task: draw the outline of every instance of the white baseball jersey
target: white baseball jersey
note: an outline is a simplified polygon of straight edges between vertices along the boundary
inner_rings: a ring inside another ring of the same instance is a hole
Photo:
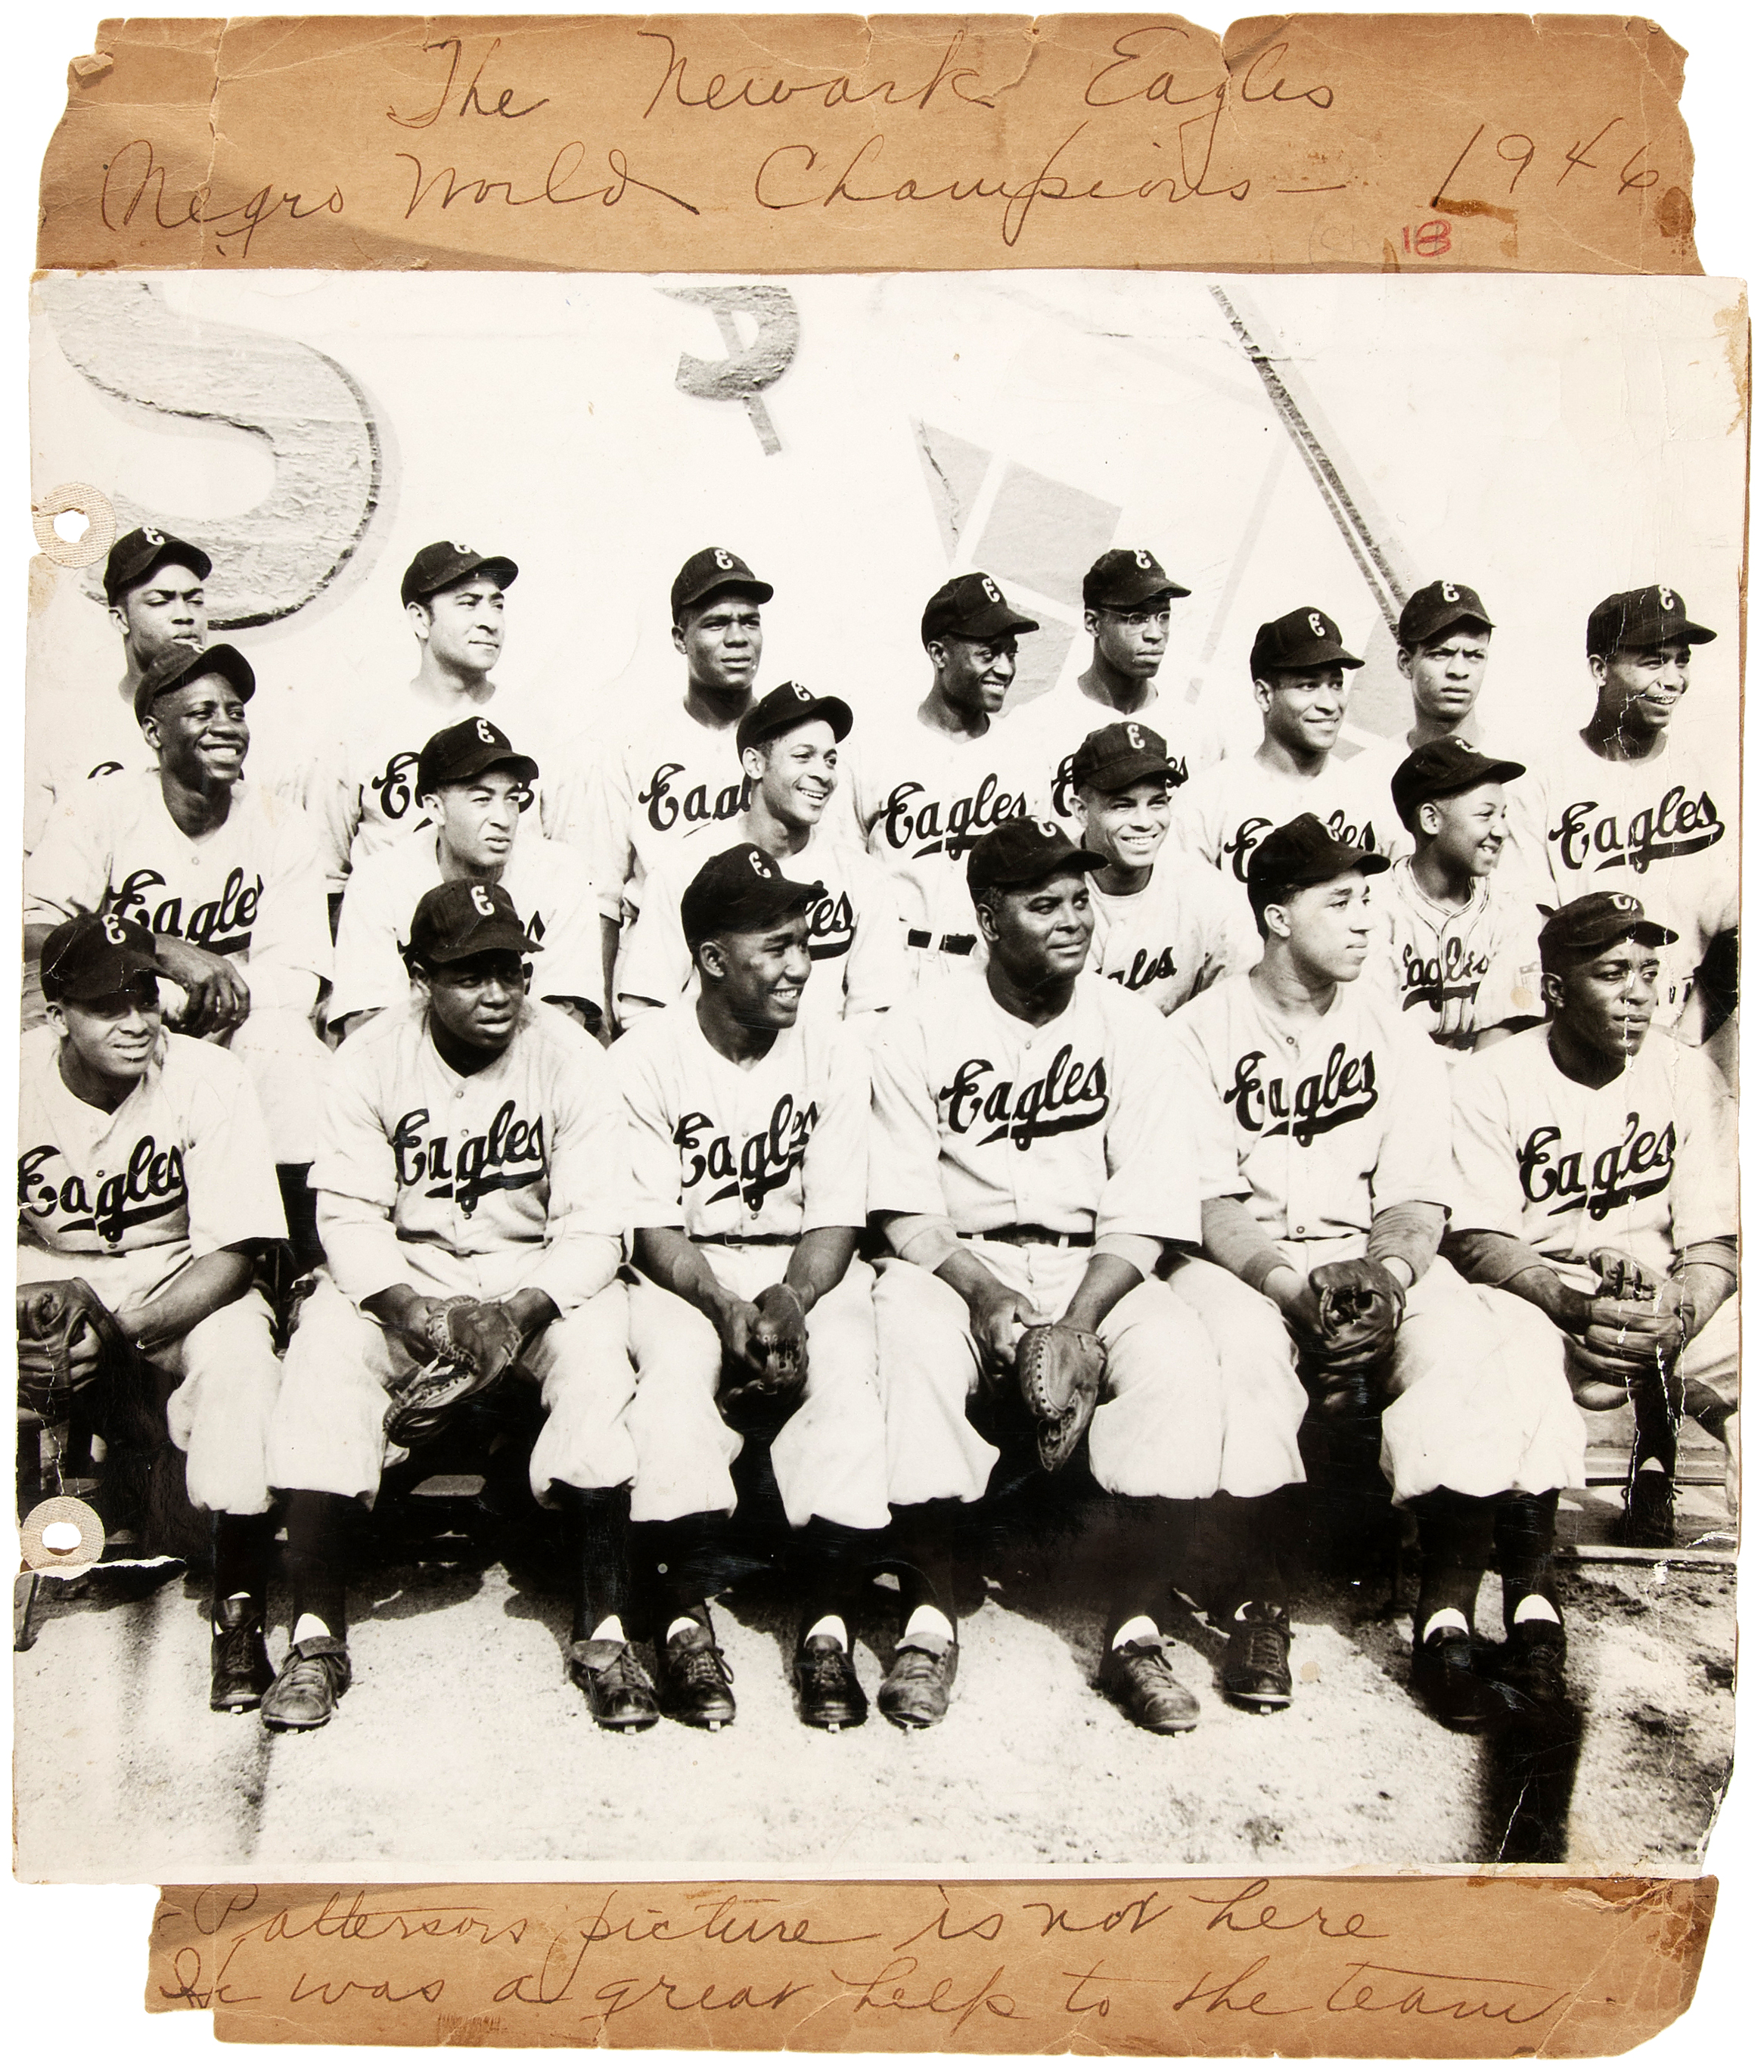
[[[401,955],[417,905],[423,894],[443,882],[438,857],[438,832],[425,825],[365,857],[350,875],[339,917],[334,988],[326,1013],[333,1024],[353,1013],[383,1009],[409,1001],[412,989]],[[603,1006],[598,917],[585,865],[577,854],[545,839],[537,828],[524,820],[500,880],[529,934],[544,949],[534,960],[533,993],[536,997],[582,998]]]
[[[932,979],[886,1018],[874,1051],[870,1204],[874,1212],[948,1217],[960,1235],[1029,1225],[1077,1235],[1197,1241],[1200,1201],[1190,1129],[1173,1072],[1166,1023],[1153,1009],[1088,972],[1080,974],[1066,1012],[1038,1029],[1001,1009],[981,971],[958,970]]]
[[[243,1067],[216,1047],[166,1032],[143,1078],[113,1112],[106,1112],[75,1096],[61,1079],[57,1032],[44,1026],[26,1033],[19,1046],[19,1227],[21,1243],[57,1253],[107,1256],[162,1253],[164,1279],[190,1261],[230,1246],[280,1240],[287,1235],[282,1204],[265,1128]]]
[[[1408,1202],[1451,1205],[1450,1104],[1445,1059],[1393,1001],[1359,981],[1339,986],[1327,1013],[1301,1022],[1275,1016],[1246,975],[1227,979],[1189,1003],[1169,1022],[1199,1133],[1203,1188],[1207,1198],[1242,1198],[1272,1240],[1311,1242],[1364,1236],[1378,1211]]]
[[[743,1068],[713,1050],[698,1026],[696,1001],[685,998],[647,1018],[607,1054],[623,1094],[634,1180],[633,1228],[683,1228],[689,1238],[796,1236],[809,1229],[861,1227],[865,1220],[869,1084],[865,1051],[856,1034],[835,1023],[802,1023],[779,1032],[767,1055]]]
[[[1550,1054],[1547,1028],[1536,1028],[1466,1061],[1453,1076],[1454,1137],[1458,1175],[1457,1227],[1493,1231],[1522,1241],[1566,1272],[1566,1277],[1589,1292],[1597,1278],[1584,1263],[1601,1246],[1623,1251],[1659,1277],[1671,1272],[1686,1247],[1738,1234],[1737,1115],[1717,1071],[1700,1051],[1652,1031],[1624,1071],[1604,1087],[1585,1087],[1560,1071]]]
[[[1096,919],[1091,963],[1103,976],[1141,996],[1166,1016],[1223,977],[1248,969],[1260,959],[1260,943],[1248,900],[1241,888],[1166,841],[1145,888],[1130,896],[1105,894],[1091,880],[1091,900]]]
[[[1226,758],[1186,784],[1174,800],[1170,841],[1245,884],[1249,858],[1267,835],[1305,812],[1316,815],[1337,838],[1366,850],[1391,853],[1403,836],[1387,790],[1381,800],[1352,763],[1332,756],[1314,777],[1306,778],[1272,767],[1256,755]]]
[[[519,1252],[529,1261],[516,1285],[544,1290],[565,1314],[605,1287],[617,1266],[626,1214],[627,1157],[619,1095],[601,1047],[565,1015],[542,1004],[530,1004],[507,1050],[472,1075],[457,1075],[436,1050],[424,1009],[414,1004],[381,1014],[354,1034],[337,1051],[311,1174],[327,1260],[338,1286],[356,1303],[409,1279],[409,1260],[429,1250],[457,1259]],[[446,1285],[445,1262],[430,1277]]]
[[[234,785],[227,820],[199,837],[184,834],[166,808],[158,774],[134,772],[82,787],[81,796],[56,812],[24,871],[25,923],[54,925],[80,912],[114,912],[158,935],[171,935],[232,960],[248,972],[253,1008],[310,1010],[332,966],[319,843],[302,808],[247,782]]]
[[[86,781],[121,774],[145,772],[157,769],[157,754],[147,744],[133,712],[132,701],[125,701],[112,685],[97,697],[84,699],[73,713],[62,713],[43,754],[33,745],[27,760],[24,804],[25,848],[28,854],[43,838],[57,805],[72,805]]]
[[[802,850],[779,861],[785,876],[800,883],[822,883],[825,894],[808,909],[811,974],[798,1018],[826,1022],[886,1009],[908,990],[912,976],[890,882],[879,867],[863,852],[835,841],[818,826]],[[742,839],[738,822],[732,830],[717,824],[700,828],[672,849],[645,882],[642,903],[619,963],[617,981],[621,997],[665,1005],[697,987],[680,917],[682,895],[702,864]]]
[[[1408,858],[1368,881],[1374,922],[1371,951],[1358,983],[1384,991],[1440,1046],[1455,1052],[1470,1050],[1478,1032],[1511,1020],[1544,1016],[1538,939],[1540,918],[1535,906],[1506,890],[1494,877],[1475,879],[1469,903],[1460,910],[1437,905],[1421,890]]]
[[[1071,680],[1011,713],[1012,722],[1030,737],[1046,770],[1051,813],[1075,839],[1083,818],[1071,779],[1071,760],[1088,734],[1117,722],[1136,722],[1154,730],[1166,742],[1173,769],[1172,789],[1181,787],[1223,758],[1224,742],[1210,719],[1178,697],[1160,696],[1154,683],[1146,702],[1133,712],[1120,712],[1089,697]]]

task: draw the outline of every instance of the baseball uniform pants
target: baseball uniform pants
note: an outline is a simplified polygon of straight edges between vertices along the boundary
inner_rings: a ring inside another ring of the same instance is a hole
[[[1225,1429],[1224,1391],[1219,1355],[1199,1316],[1159,1278],[1142,1281],[1112,1309],[1099,1331],[1108,1353],[1102,1394],[1087,1437],[1091,1470],[1103,1488],[1123,1495],[1188,1498],[1212,1495],[1222,1487]],[[965,1301],[945,1281],[898,1258],[884,1264],[875,1296],[879,1365],[887,1422],[888,1500],[898,1507],[950,1498],[972,1503],[983,1496],[997,1452],[969,1423],[966,1408],[982,1383],[982,1363]],[[967,1240],[963,1244],[1005,1285],[1031,1300],[1038,1322],[1060,1317],[1089,1264],[1090,1249]]]
[[[813,1516],[859,1530],[878,1529],[889,1523],[882,1406],[878,1385],[872,1270],[854,1259],[840,1283],[817,1301],[808,1317],[808,1373],[803,1402],[771,1442],[771,1464],[786,1515],[792,1527],[801,1527]],[[701,1311],[640,1276],[630,1290],[631,1342],[639,1379],[630,1424],[639,1460],[631,1514],[634,1521],[668,1520],[701,1512],[732,1513],[737,1498],[730,1470],[743,1441],[722,1420],[715,1400],[722,1367],[722,1340]],[[705,1245],[705,1252],[720,1282],[734,1293],[749,1301],[779,1280],[789,1262],[789,1245]]]
[[[185,1456],[187,1488],[191,1504],[212,1511],[253,1516],[268,1511],[270,1498],[265,1470],[266,1440],[283,1373],[272,1342],[273,1314],[261,1294],[253,1288],[199,1323],[183,1339],[154,1347],[150,1363],[179,1379],[165,1408],[169,1435]],[[162,1248],[113,1256],[62,1254],[22,1246],[16,1255],[19,1281],[84,1279],[112,1310],[154,1296],[188,1261],[187,1252],[168,1262]]]
[[[322,1271],[286,1354],[283,1386],[269,1432],[269,1479],[272,1487],[327,1492],[373,1504],[384,1469],[409,1457],[384,1440],[384,1423],[391,1385],[411,1375],[419,1363],[401,1340],[351,1302]],[[536,1498],[549,1503],[553,1482],[587,1490],[623,1486],[634,1476],[637,1459],[625,1420],[635,1388],[627,1347],[625,1288],[616,1281],[539,1333],[524,1351],[520,1365],[539,1383],[546,1418],[529,1460],[529,1481]],[[413,1270],[411,1284],[422,1293],[471,1293],[491,1300],[522,1284],[489,1290],[471,1285],[445,1291],[424,1286]],[[459,1260],[462,1281],[479,1261]]]
[[[1199,1319],[1218,1354],[1223,1375],[1225,1425],[1220,1489],[1231,1494],[1249,1498],[1306,1479],[1297,1437],[1308,1408],[1308,1395],[1297,1371],[1295,1348],[1279,1306],[1232,1273],[1206,1260],[1185,1256],[1165,1276],[1174,1293]]]
[[[274,1160],[279,1164],[309,1165],[316,1153],[318,1123],[331,1054],[315,1033],[309,1018],[292,1008],[255,1007],[230,1037],[226,1046],[247,1071],[263,1114]]]

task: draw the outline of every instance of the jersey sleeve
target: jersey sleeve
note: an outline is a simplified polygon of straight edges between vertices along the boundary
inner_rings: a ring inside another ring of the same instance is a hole
[[[1110,1047],[1113,1079],[1104,1137],[1107,1177],[1096,1212],[1096,1237],[1134,1236],[1199,1243],[1201,1194],[1194,1133],[1172,1066],[1172,1049],[1166,1022],[1146,1004],[1125,997],[1112,1000],[1116,1024]]]
[[[585,861],[573,850],[548,844],[541,853],[545,857],[544,950],[536,960],[534,990],[543,998],[582,999],[605,1011],[599,913]]]
[[[845,963],[845,1012],[848,1017],[880,1012],[905,1000],[911,988],[911,968],[892,889],[886,874],[865,858],[854,857],[847,870],[856,908],[853,944]]]
[[[1183,786],[1177,791],[1173,810],[1169,840],[1178,849],[1215,869],[1219,865],[1221,847],[1218,784],[1210,775],[1204,775]]]
[[[303,809],[282,798],[263,802],[273,832],[263,887],[253,930],[247,974],[253,1005],[309,1013],[316,997],[318,984],[332,974],[332,949],[327,903],[325,869],[319,838]]]
[[[1240,1169],[1229,1111],[1222,1099],[1208,1056],[1207,1032],[1210,1019],[1196,1012],[1192,1003],[1178,1010],[1166,1025],[1170,1036],[1173,1075],[1193,1133],[1199,1198],[1203,1201],[1227,1198],[1248,1198],[1254,1190]]]
[[[803,1228],[862,1227],[866,1218],[870,1082],[867,1054],[857,1033],[837,1025],[828,1030],[827,1065],[823,1104],[805,1153],[803,1173]]]
[[[623,946],[615,980],[620,996],[666,1006],[686,992],[692,976],[692,961],[680,919],[680,885],[671,859],[656,870]]]
[[[1495,1065],[1507,1046],[1501,1050],[1462,1061],[1451,1076],[1453,1151],[1456,1198],[1452,1205],[1454,1227],[1461,1231],[1486,1230],[1517,1240],[1521,1235],[1524,1203],[1505,1083]]]
[[[1245,890],[1215,872],[1204,878],[1195,873],[1192,883],[1184,882],[1184,898],[1191,898],[1203,917],[1203,957],[1195,992],[1203,992],[1221,979],[1249,971],[1260,960],[1263,946]]]
[[[411,916],[397,917],[397,898],[389,870],[377,866],[393,859],[389,854],[370,858],[347,879],[341,904],[334,956],[335,980],[327,1015],[333,1026],[352,1014],[382,1010],[399,1005],[410,996],[410,981],[399,950]]]
[[[381,1112],[378,1086],[383,1052],[378,1027],[358,1034],[336,1052],[320,1116],[318,1149],[309,1176],[318,1196],[318,1226],[331,1271],[341,1292],[357,1305],[389,1288],[407,1281],[409,1272],[397,1237],[393,1220],[397,1194],[397,1159]]]
[[[337,737],[325,745],[315,757],[308,777],[306,802],[319,834],[327,891],[340,890],[349,877],[353,842],[362,817],[359,783],[355,779],[350,746],[347,740]]]
[[[1491,965],[1478,993],[1476,1020],[1478,1030],[1514,1020],[1542,1020],[1547,1013],[1541,988],[1541,967],[1536,908],[1519,900],[1500,898],[1491,951]]]
[[[623,1106],[626,1166],[631,1188],[628,1213],[632,1228],[685,1228],[685,1223],[679,1151],[675,1141],[676,1117],[672,1112],[663,1044],[666,1027],[659,1017],[622,1038],[608,1053]]]
[[[1380,1046],[1380,1062],[1386,1082],[1381,1091],[1387,1104],[1376,1166],[1371,1178],[1373,1214],[1411,1202],[1430,1202],[1449,1208],[1453,1204],[1450,1080],[1443,1055],[1425,1035],[1403,1024],[1393,1009]]]
[[[582,1305],[610,1284],[620,1263],[627,1197],[624,1181],[629,1170],[623,1104],[612,1068],[597,1043],[567,1018],[558,1016],[541,1055],[549,1085],[541,1102],[553,1123],[548,1169],[549,1197],[545,1241],[525,1282],[549,1295],[563,1315]]]
[[[1717,1071],[1700,1051],[1676,1044],[1667,1055],[1674,1067],[1674,1116],[1680,1141],[1676,1151],[1671,1200],[1672,1242],[1676,1254],[1700,1243],[1738,1235],[1737,1112]]]
[[[625,889],[636,863],[630,824],[632,808],[627,753],[615,750],[597,758],[584,782],[577,839],[585,855],[601,917],[615,922],[622,919]]]
[[[1499,866],[1498,882],[1517,900],[1554,907],[1556,901],[1548,845],[1549,807],[1548,789],[1544,770],[1534,764],[1505,789],[1508,841]]]
[[[190,1066],[191,1108],[188,1142],[183,1155],[188,1202],[189,1244],[193,1257],[202,1257],[228,1246],[286,1238],[286,1223],[267,1129],[249,1079],[233,1059],[210,1046],[200,1046],[201,1056]]]
[[[49,815],[43,836],[27,861],[23,871],[23,919],[25,924],[56,925],[81,912],[99,912],[108,891],[112,847],[106,817],[98,811],[111,787],[103,783],[80,787],[80,796],[68,802],[58,801]]]
[[[886,1017],[870,1059],[871,1091],[868,1197],[872,1213],[941,1216],[948,1214],[940,1174],[940,1136],[936,1105],[928,1074],[925,1034],[919,1011],[904,1010]]]

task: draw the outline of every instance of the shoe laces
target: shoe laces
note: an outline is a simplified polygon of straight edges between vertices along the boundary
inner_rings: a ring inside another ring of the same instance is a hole
[[[1254,1673],[1278,1675],[1286,1669],[1287,1639],[1279,1626],[1271,1622],[1257,1620],[1244,1622],[1243,1646],[1246,1667]]]

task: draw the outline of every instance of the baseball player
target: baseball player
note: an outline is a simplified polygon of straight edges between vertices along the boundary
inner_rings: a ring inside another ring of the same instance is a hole
[[[1506,841],[1505,786],[1523,775],[1525,766],[1489,757],[1456,737],[1445,735],[1411,752],[1397,767],[1390,785],[1396,810],[1414,843],[1413,853],[1372,882],[1374,939],[1365,980],[1387,991],[1449,1054],[1486,1046],[1544,1015],[1536,945],[1536,910],[1497,881],[1496,870]]]
[[[1215,730],[1192,709],[1182,709],[1160,696],[1156,680],[1169,647],[1172,602],[1191,593],[1170,577],[1149,549],[1110,549],[1096,560],[1083,579],[1083,625],[1093,643],[1091,663],[1076,678],[1037,699],[1018,715],[1022,727],[1034,734],[1051,772],[1052,813],[1077,840],[1082,819],[1071,767],[1074,753],[1087,735],[1119,718],[1160,728],[1171,747],[1170,783],[1174,789],[1220,760],[1224,749]]]
[[[239,1064],[216,1048],[165,1031],[157,993],[160,961],[154,937],[136,921],[117,913],[84,913],[51,929],[41,947],[41,974],[49,1022],[21,1039],[18,1257],[21,1383],[35,1363],[25,1328],[33,1284],[83,1281],[107,1310],[131,1367],[138,1355],[178,1383],[163,1405],[163,1424],[183,1455],[190,1503],[212,1513],[214,1548],[210,1704],[218,1712],[253,1709],[271,1679],[262,1629],[272,1539],[265,1439],[280,1379],[269,1305],[251,1282],[257,1256],[287,1235],[268,1142],[251,1089]],[[105,1391],[91,1411],[95,1431],[113,1440],[128,1409],[88,1329],[70,1345],[68,1382]]]
[[[321,985],[330,977],[331,954],[319,843],[303,811],[242,778],[251,738],[245,709],[256,688],[251,666],[236,649],[223,643],[199,653],[176,646],[146,672],[134,694],[142,734],[158,766],[89,786],[56,812],[24,872],[26,954],[33,956],[54,925],[80,912],[114,914],[151,931],[161,975],[181,989],[183,1001],[170,1018],[182,1034],[223,1039],[251,1075],[282,1176],[298,1253],[309,1260],[316,1252],[303,1170],[313,1157],[316,1111],[330,1057],[311,1025]]]
[[[1372,939],[1367,879],[1388,865],[1307,813],[1264,837],[1251,859],[1248,894],[1265,948],[1254,971],[1214,985],[1170,1022],[1199,1124],[1206,1257],[1252,1290],[1264,1322],[1234,1329],[1193,1289],[1186,1263],[1170,1278],[1235,1355],[1233,1384],[1277,1402],[1296,1355],[1328,1415],[1351,1414],[1358,1385],[1382,1400],[1382,1454],[1395,1497],[1416,1515],[1423,1556],[1412,1659],[1417,1691],[1447,1725],[1474,1729],[1492,1718],[1491,1688],[1473,1673],[1470,1649],[1479,1563],[1474,1548],[1503,1503],[1580,1482],[1585,1430],[1566,1387],[1549,1367],[1550,1335],[1537,1311],[1499,1289],[1470,1287],[1436,1253],[1453,1190],[1449,1098],[1445,1060],[1392,1000],[1356,981]],[[1279,1635],[1266,1651],[1270,1696],[1285,1675],[1284,1607],[1269,1600],[1238,1609]],[[1275,1521],[1253,1519],[1265,1577]]]
[[[950,1571],[959,1507],[981,1500],[998,1451],[970,1421],[970,1405],[990,1377],[1010,1364],[1025,1327],[1051,1320],[1100,1340],[1105,1363],[1087,1441],[1091,1474],[1113,1497],[1110,1566],[1116,1585],[1104,1630],[1102,1686],[1142,1729],[1166,1735],[1192,1729],[1199,1708],[1174,1672],[1162,1626],[1174,1568],[1195,1522],[1195,1501],[1219,1490],[1223,1477],[1225,1391],[1218,1353],[1198,1320],[1156,1272],[1166,1245],[1199,1241],[1199,1200],[1190,1125],[1175,1086],[1164,1022],[1152,1008],[1086,970],[1092,927],[1088,881],[1105,859],[1076,848],[1055,823],[1017,817],[986,832],[969,853],[966,869],[989,960],[926,981],[882,1023],[874,1051],[870,1202],[893,1255],[882,1269],[875,1308],[895,1543],[905,1560],[901,1638],[878,1699],[883,1712],[903,1728],[929,1728],[945,1715],[959,1656]]]
[[[905,993],[911,976],[891,886],[879,866],[863,852],[833,839],[822,824],[840,780],[839,746],[852,730],[851,709],[837,697],[817,697],[799,682],[779,685],[750,708],[737,728],[737,742],[751,802],[732,831],[737,841],[824,885],[823,896],[808,910],[808,948],[815,980],[805,991],[801,1012],[812,1020],[863,1018],[881,1013]],[[681,902],[687,887],[712,853],[726,846],[730,831],[714,822],[697,829],[656,865],[619,968],[619,1018],[624,1027],[679,997],[693,983],[694,964],[681,924]]]
[[[1511,842],[1507,865],[1515,885],[1540,904],[1556,907],[1595,890],[1622,889],[1646,901],[1677,939],[1661,966],[1661,1024],[1688,1040],[1700,1040],[1708,1027],[1696,975],[1718,939],[1737,927],[1738,841],[1732,767],[1698,754],[1672,732],[1671,721],[1690,686],[1691,650],[1715,640],[1713,631],[1691,621],[1680,594],[1662,584],[1608,597],[1589,616],[1585,643],[1597,700],[1590,722],[1533,757],[1526,779],[1515,785],[1508,801]]]
[[[405,1457],[402,1432],[421,1433],[427,1369],[438,1355],[466,1371],[466,1389],[536,1383],[546,1416],[528,1466],[534,1497],[569,1514],[577,1558],[577,1593],[568,1671],[602,1727],[635,1732],[656,1721],[654,1692],[626,1636],[628,1490],[636,1461],[625,1420],[633,1389],[620,1266],[627,1162],[618,1096],[599,1046],[564,1014],[526,1000],[525,960],[535,952],[504,887],[454,879],[425,893],[410,921],[409,958],[419,998],[376,1017],[338,1051],[314,1174],[327,1264],[300,1311],[269,1439],[269,1480],[286,1495],[287,1565],[293,1595],[289,1651],[262,1708],[266,1727],[299,1730],[323,1726],[352,1680],[345,1622],[343,1553],[352,1507],[374,1503],[384,1466]]]
[[[1228,758],[1191,780],[1181,791],[1173,824],[1175,843],[1244,884],[1253,849],[1274,828],[1305,812],[1316,815],[1340,838],[1367,851],[1388,852],[1401,837],[1386,796],[1379,797],[1357,768],[1333,754],[1346,709],[1345,671],[1360,668],[1364,662],[1346,651],[1334,620],[1314,607],[1300,607],[1258,628],[1249,666],[1264,728],[1263,741],[1252,756]]]
[[[527,820],[540,770],[489,718],[480,713],[434,734],[421,749],[413,784],[422,824],[365,858],[350,875],[338,919],[335,982],[327,1011],[330,1027],[346,1033],[366,1017],[409,1000],[411,983],[403,959],[405,929],[422,894],[440,882],[458,881],[505,886],[531,939],[543,944],[545,998],[597,1032],[602,1019],[598,912],[584,866],[577,853],[548,840]]]
[[[1549,1021],[1462,1067],[1454,1079],[1454,1142],[1460,1183],[1448,1251],[1467,1278],[1500,1287],[1536,1305],[1560,1333],[1551,1364],[1589,1408],[1632,1403],[1637,1431],[1622,1529],[1631,1545],[1671,1546],[1676,1433],[1679,1413],[1686,1409],[1728,1444],[1731,1483],[1738,1396],[1737,1120],[1720,1075],[1706,1057],[1650,1028],[1671,936],[1628,891],[1599,891],[1577,898],[1544,923],[1540,947]],[[1540,1500],[1533,1536],[1545,1554],[1553,1537],[1553,1496]],[[1560,1606],[1541,1582],[1556,1627],[1544,1638],[1560,1647]]]
[[[1015,720],[998,717],[1016,672],[1018,635],[1039,628],[1008,602],[990,575],[973,574],[952,579],[932,595],[921,616],[921,637],[932,669],[932,685],[916,709],[916,724],[874,730],[850,759],[850,799],[860,838],[894,880],[897,903],[919,976],[964,963],[981,948],[961,867],[975,842],[989,829],[1027,812],[1046,811],[1047,771],[1042,747]]]
[[[750,708],[763,644],[760,607],[775,594],[740,557],[722,547],[706,547],[688,557],[674,579],[669,595],[673,645],[686,663],[685,695],[644,711],[625,739],[602,750],[598,743],[578,742],[566,758],[569,771],[558,792],[558,834],[584,852],[600,903],[605,998],[617,1001],[615,968],[622,931],[627,930],[642,900],[644,878],[668,849],[697,828],[713,823],[730,832],[750,800],[735,744],[735,730]]]
[[[1246,906],[1223,875],[1180,850],[1166,847],[1175,774],[1163,736],[1136,720],[1112,723],[1088,735],[1071,759],[1070,789],[1080,815],[1085,847],[1108,861],[1091,879],[1091,903],[1095,919],[1091,962],[1104,976],[1142,996],[1166,1015],[1223,976],[1248,968],[1256,960],[1260,946]]]
[[[25,846],[27,855],[40,840],[56,804],[71,802],[84,779],[155,767],[134,712],[135,692],[146,671],[171,650],[202,649],[208,643],[204,585],[213,565],[204,550],[154,526],[135,528],[116,541],[105,561],[104,586],[109,616],[122,638],[124,668],[114,695],[104,697],[94,709],[80,711],[76,726],[57,728],[50,754],[31,758],[25,780]]]
[[[638,1461],[633,1518],[656,1522],[659,1658],[663,1707],[683,1723],[715,1729],[734,1720],[735,1704],[706,1605],[706,1567],[736,1503],[729,1469],[742,1442],[727,1419],[772,1410],[771,1466],[793,1534],[803,1604],[793,1670],[799,1713],[806,1724],[833,1730],[862,1723],[868,1704],[850,1659],[850,1605],[865,1538],[888,1523],[882,1411],[878,1388],[871,1269],[855,1255],[866,1214],[868,1079],[861,1038],[834,1021],[798,1017],[812,969],[808,915],[825,898],[824,886],[790,881],[771,856],[748,843],[708,858],[686,886],[680,920],[698,974],[697,993],[648,1016],[614,1047],[635,1171],[635,1280],[630,1293],[631,1344],[639,1379],[630,1424]]]
[[[1381,793],[1408,754],[1431,743],[1451,736],[1474,745],[1481,738],[1475,712],[1489,659],[1493,625],[1477,592],[1467,585],[1439,578],[1414,592],[1403,606],[1396,631],[1396,663],[1412,695],[1412,721],[1407,730],[1392,739],[1364,748],[1354,760],[1355,774]],[[1407,841],[1400,843],[1393,853],[1407,853]]]

